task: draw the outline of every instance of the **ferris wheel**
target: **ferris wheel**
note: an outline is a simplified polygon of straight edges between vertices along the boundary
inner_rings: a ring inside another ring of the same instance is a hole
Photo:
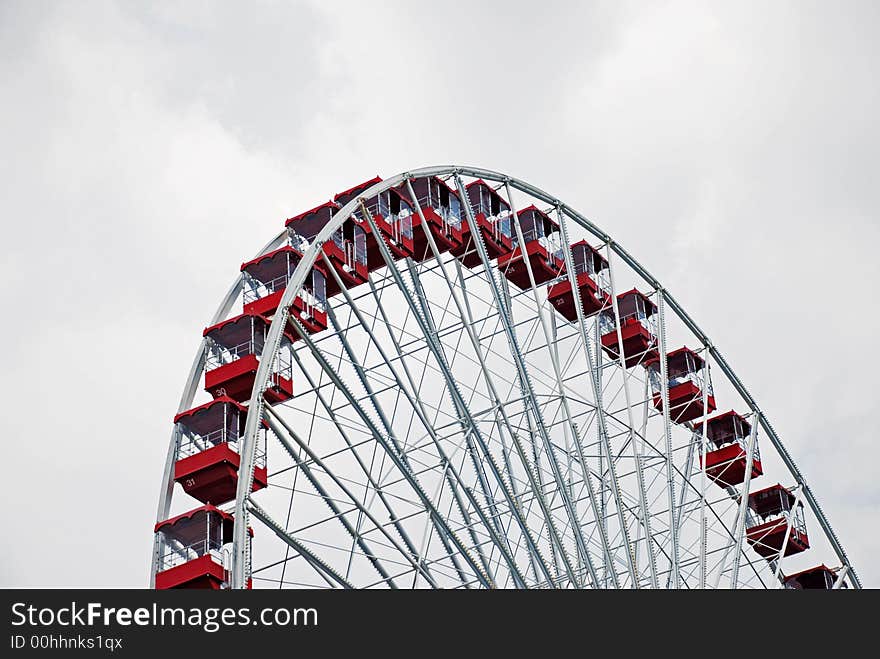
[[[479,168],[440,166],[369,180],[294,218],[241,270],[203,334],[174,422],[161,488],[152,558],[152,586],[160,588],[860,588],[857,574],[807,482],[762,410],[715,346],[669,292],[609,235],[557,198],[512,177]]]

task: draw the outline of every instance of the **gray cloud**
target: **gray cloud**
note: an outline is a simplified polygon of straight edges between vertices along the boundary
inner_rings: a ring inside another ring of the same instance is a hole
[[[880,504],[872,458],[878,359],[870,343],[877,329],[876,297],[880,143],[876,4],[764,3],[540,3],[385,3],[381,12],[366,3],[265,3],[258,5],[4,2],[0,6],[0,127],[3,229],[2,254],[5,366],[0,392],[11,407],[6,427],[13,505],[3,507],[4,585],[144,585],[155,504],[172,414],[200,332],[238,267],[292,215],[367,177],[445,161],[476,164],[509,172],[555,193],[599,223],[653,271],[705,328],[755,394],[804,470],[868,585],[880,584],[880,573],[870,560],[880,552]]]

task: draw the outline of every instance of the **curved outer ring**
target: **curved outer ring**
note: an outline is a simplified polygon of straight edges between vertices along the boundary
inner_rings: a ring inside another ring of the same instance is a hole
[[[270,328],[263,354],[275,356],[279,348],[283,329],[288,319],[288,308],[304,282],[312,265],[319,256],[323,245],[357,208],[360,198],[373,197],[412,178],[451,175],[460,175],[506,183],[518,190],[555,207],[610,248],[652,288],[663,292],[664,300],[708,351],[722,371],[753,412],[758,413],[761,426],[791,474],[803,491],[803,495],[832,545],[841,564],[848,567],[848,575],[854,585],[860,589],[861,583],[843,547],[802,474],[755,400],[713,343],[681,306],[643,266],[607,234],[578,212],[542,190],[523,181],[494,171],[475,167],[447,165],[422,168],[402,173],[371,186],[338,210],[309,246],[287,285]],[[268,382],[273,359],[261,359],[250,401],[244,437],[242,441],[240,473],[248,476],[239,479],[236,495],[234,537],[231,572],[231,587],[242,588],[246,585],[248,507],[246,503],[251,487],[256,445],[254,439],[263,411],[263,394]],[[160,496],[157,522],[167,518],[170,508],[176,436],[173,431]],[[192,366],[187,386],[182,396],[178,412],[188,409],[194,396],[203,363],[204,344],[202,344]],[[239,275],[223,300],[212,322],[219,322],[227,315],[240,290],[242,280]],[[284,241],[287,232],[282,232],[266,245],[260,254],[266,253]],[[158,540],[154,544],[154,555],[151,581],[154,581],[158,555]]]

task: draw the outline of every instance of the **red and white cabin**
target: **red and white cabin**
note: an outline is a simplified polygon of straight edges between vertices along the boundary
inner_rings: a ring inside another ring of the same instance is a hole
[[[398,189],[388,189],[373,198],[364,200],[364,206],[370,214],[394,261],[416,256],[414,228],[420,221],[411,202]],[[368,234],[367,247],[368,268],[371,272],[386,265],[378,243],[371,235],[371,228],[365,220],[361,222]],[[357,208],[354,213],[358,219],[362,219],[362,208]],[[368,183],[362,185],[368,188]]]
[[[507,221],[507,228],[510,229],[509,223],[511,213],[510,206],[494,188],[480,178],[466,185],[468,200],[473,213],[475,222],[479,229],[485,245],[488,259],[493,260],[510,253],[514,247],[510,232],[505,233],[503,220]],[[450,250],[467,268],[474,268],[482,263],[465,214],[463,212],[458,239],[459,245]]]
[[[713,449],[706,452],[706,475],[721,487],[725,487],[742,484],[745,480],[747,461],[747,447],[752,428],[750,423],[737,413],[731,410],[706,420],[706,438]],[[755,436],[751,474],[751,478],[756,478],[763,474],[757,440]],[[693,431],[695,435],[702,436],[702,421],[694,424]],[[699,461],[702,468],[702,454]]]
[[[777,558],[784,548],[783,556],[794,555],[810,548],[803,512],[803,506],[800,501],[795,507],[796,496],[782,485],[778,484],[759,491],[751,493],[749,497],[749,507],[760,519],[760,523],[749,527],[746,532],[747,540],[757,553],[770,560]]]
[[[811,589],[830,590],[834,587],[838,577],[837,573],[823,564],[783,578],[786,589]]]
[[[620,321],[620,329],[625,367],[630,368],[638,364],[646,365],[659,357],[655,316],[658,308],[649,298],[635,288],[617,296],[617,302]],[[604,310],[599,317],[602,347],[605,353],[614,360],[619,360],[619,343],[615,318],[613,310]]]
[[[458,194],[438,177],[410,179],[416,203],[422,214],[434,240],[439,254],[456,250],[460,251],[462,247],[462,225],[467,224]],[[424,231],[420,226],[422,220],[417,211],[412,219],[414,236],[414,258],[418,261],[426,260],[434,256]],[[408,187],[404,184],[399,189],[404,198],[409,198]]]
[[[241,403],[249,401],[254,384],[259,362],[271,323],[267,317],[252,313],[245,313],[204,329],[206,339],[205,390],[216,398],[226,396]],[[264,394],[266,400],[271,404],[283,402],[293,397],[292,376],[292,364],[290,360],[290,346],[296,338],[289,331],[285,331],[269,385]]]
[[[611,304],[610,287],[607,279],[608,261],[583,239],[570,247],[580,302],[584,317],[592,316]],[[562,316],[573,322],[578,320],[575,298],[569,280],[566,278],[548,288],[548,299]]]
[[[241,265],[245,284],[243,296],[245,313],[261,315],[271,319],[277,311],[283,294],[290,279],[303,257],[300,251],[289,246],[285,246]],[[291,318],[296,317],[310,335],[327,329],[326,299],[326,271],[323,265],[316,263],[308,275],[303,285],[291,305]]]
[[[558,245],[559,225],[545,213],[532,204],[516,214],[523,237],[524,245],[519,245],[516,229],[512,224],[510,218],[505,218],[500,221],[501,234],[509,235],[513,248],[510,253],[500,256],[497,261],[498,268],[507,279],[523,291],[532,287],[523,255],[529,260],[536,285],[540,285],[557,278],[565,273],[565,262]]]
[[[224,562],[224,552],[233,541],[234,517],[212,505],[205,505],[157,524],[154,531],[160,535],[158,570],[155,577],[155,589],[219,589],[228,587],[228,572]],[[248,528],[249,540],[253,535],[252,529]]]
[[[355,219],[350,216],[323,246],[322,251],[329,259],[333,268],[346,288],[354,287],[366,282],[369,274],[367,263],[367,232]],[[286,224],[292,247],[305,249],[329,222],[340,207],[335,201],[329,201],[313,209],[288,219]],[[328,271],[326,296],[331,297],[341,292],[336,280]]]
[[[392,204],[398,210],[398,203],[402,201],[398,193],[393,195],[385,195],[383,207],[384,214],[380,213],[379,198],[365,199],[364,204],[373,217],[381,236],[374,236],[372,229],[359,204],[354,208],[350,219],[354,225],[359,228],[358,236],[363,235],[364,262],[368,273],[385,266],[377,240],[383,240],[389,248],[392,256],[395,260],[408,256],[408,234],[412,224],[399,217],[389,218]],[[333,200],[340,208],[358,197],[369,188],[383,180],[377,176],[335,195]],[[407,201],[395,215],[407,216],[406,208],[411,211],[411,207]],[[396,236],[398,240],[389,240],[388,236]],[[391,196],[396,197],[392,202]]]
[[[716,405],[711,383],[703,374],[704,360],[694,351],[686,346],[667,354],[668,391],[670,408],[669,415],[672,422],[682,424],[704,416],[704,390],[706,394],[705,414],[709,414],[715,411]],[[662,387],[659,358],[647,365],[652,387],[653,404],[658,411],[663,412]]]
[[[175,418],[177,437],[174,478],[183,488],[186,493],[205,504],[221,505],[235,499],[240,465],[239,444],[243,436],[248,408],[230,398],[223,396],[210,402],[179,414]],[[258,433],[252,492],[267,487],[266,450],[266,425],[264,421]]]

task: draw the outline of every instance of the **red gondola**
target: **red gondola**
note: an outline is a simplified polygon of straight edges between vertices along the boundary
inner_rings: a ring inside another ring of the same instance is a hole
[[[245,313],[261,315],[271,319],[277,310],[286,286],[303,256],[300,251],[289,246],[285,246],[241,265],[245,284],[243,296]],[[291,318],[296,317],[308,333],[316,333],[327,329],[326,298],[327,279],[325,268],[317,262],[312,268],[300,290],[291,305]]]
[[[202,502],[219,505],[235,499],[240,461],[239,440],[243,437],[248,408],[229,398],[224,396],[210,402],[177,415],[175,419],[177,438],[174,478],[189,495]],[[257,445],[252,492],[267,487],[267,473],[265,456],[266,426],[264,422],[257,436]]]
[[[462,227],[467,224],[458,195],[442,180],[436,177],[411,179],[411,183],[416,203],[421,210],[439,253],[460,251],[462,247]],[[414,258],[418,261],[427,260],[433,256],[424,231],[420,226],[422,218],[417,213],[412,217],[414,238]],[[408,188],[405,184],[399,188],[404,197],[409,199]]]
[[[554,244],[554,237],[558,237],[559,225],[546,214],[533,205],[517,212],[516,216],[523,237],[524,245],[518,245],[518,236],[515,227],[511,225],[510,218],[505,218],[500,221],[502,235],[509,235],[513,248],[510,253],[500,256],[497,261],[497,266],[507,279],[523,291],[531,288],[531,283],[523,255],[524,253],[531,266],[532,273],[536,286],[557,278],[565,272],[565,263],[562,254]]]
[[[725,487],[744,483],[747,464],[747,448],[751,431],[751,424],[734,411],[729,411],[706,420],[706,437],[710,445],[716,447],[706,453],[706,475],[720,486]],[[763,474],[756,436],[754,444],[751,476],[753,479]],[[702,436],[702,422],[696,422],[693,429],[694,435]],[[702,468],[702,455],[700,455],[700,463]]]
[[[618,310],[620,319],[620,329],[625,366],[631,368],[638,364],[646,365],[659,357],[655,315],[658,308],[649,298],[636,289],[617,295]],[[599,317],[602,347],[605,353],[614,360],[618,359],[619,340],[613,310],[604,310]]]
[[[480,179],[467,184],[466,189],[469,203],[473,213],[475,222],[481,233],[489,260],[493,260],[511,252],[514,246],[509,230],[510,206],[495,190],[484,181]],[[469,222],[463,212],[459,233],[456,237],[459,245],[450,250],[468,268],[476,267],[482,263],[472,236]],[[502,231],[506,225],[508,232]]]
[[[245,313],[205,329],[203,334],[207,338],[205,370],[205,389],[215,397],[227,396],[241,403],[250,399],[259,362],[271,323],[265,316]],[[287,330],[282,338],[281,350],[275,363],[269,386],[263,395],[271,405],[288,400],[293,397],[292,376],[292,365],[289,358],[290,345],[297,339]]]
[[[790,575],[784,578],[783,582],[787,589],[812,589],[829,590],[833,589],[837,580],[838,576],[834,570],[823,564],[795,574]]]
[[[415,221],[418,217],[411,203],[396,189],[387,189],[374,198],[364,201],[364,205],[382,236],[393,259],[398,260],[416,256],[414,233]],[[367,257],[368,267],[371,272],[386,265],[378,243],[371,234],[371,228],[362,216],[363,211],[359,206],[353,213],[368,232],[367,245]]]
[[[706,393],[705,414],[715,412],[716,405],[711,383],[708,379],[703,377],[704,360],[695,352],[685,346],[668,354],[667,359],[668,392],[670,409],[669,416],[674,423],[683,424],[704,415],[704,389]],[[662,385],[660,375],[660,364],[658,358],[647,365],[652,386],[654,407],[659,411],[663,412]]]
[[[747,540],[757,553],[768,559],[776,559],[785,545],[784,556],[797,554],[810,548],[803,513],[802,503],[795,504],[796,497],[791,491],[778,484],[750,494],[749,499],[749,506],[762,522],[748,528],[746,532]]]
[[[597,313],[611,304],[607,277],[608,261],[584,240],[571,245],[571,253],[583,316],[589,317]],[[562,316],[575,323],[578,318],[570,282],[567,277],[548,288],[548,299]]]
[[[381,236],[374,236],[372,228],[358,203],[352,211],[350,220],[359,230],[358,236],[362,236],[363,248],[363,258],[368,273],[386,266],[377,240],[383,240],[395,260],[410,256],[412,251],[412,222],[409,218],[412,211],[411,205],[403,199],[399,193],[387,191],[371,199],[364,199],[364,205],[372,216]],[[377,176],[335,195],[333,201],[341,207],[362,195],[369,188],[382,181],[381,177]],[[395,213],[391,212],[393,206]]]
[[[346,288],[357,286],[367,281],[369,274],[367,263],[367,231],[351,216],[333,234],[323,245],[322,251],[329,259],[333,268]],[[332,217],[340,207],[336,202],[329,201],[311,210],[288,219],[285,223],[294,249],[305,248],[330,221]],[[327,296],[331,297],[341,292],[335,278],[327,273]]]
[[[234,522],[233,516],[220,510],[212,505],[205,505],[155,525],[155,532],[161,534],[160,553],[155,581],[155,589],[219,589],[228,587],[227,570],[223,560],[224,550],[232,543]],[[253,535],[252,529],[248,528],[249,540]],[[247,587],[252,587],[249,580]]]

